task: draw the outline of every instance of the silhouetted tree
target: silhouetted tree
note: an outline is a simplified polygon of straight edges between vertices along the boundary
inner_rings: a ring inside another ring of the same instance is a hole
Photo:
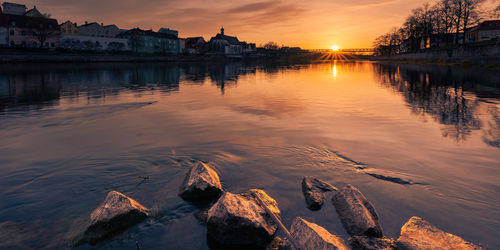
[[[277,50],[279,49],[279,45],[276,43],[271,41],[269,42],[268,42],[262,46],[267,50]]]

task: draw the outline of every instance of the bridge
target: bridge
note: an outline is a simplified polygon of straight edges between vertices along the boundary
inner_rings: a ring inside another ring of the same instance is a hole
[[[375,49],[371,48],[347,48],[345,49],[341,49],[334,51],[331,49],[312,49],[308,50],[308,51],[316,53],[373,53]]]

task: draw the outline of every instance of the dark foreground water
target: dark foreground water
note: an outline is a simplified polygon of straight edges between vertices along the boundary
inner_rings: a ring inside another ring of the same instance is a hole
[[[294,66],[226,64],[23,65],[1,66],[0,74],[0,249],[67,248],[75,235],[82,231],[91,211],[102,201],[109,190],[124,192],[153,210],[154,217],[96,246],[83,246],[79,248],[136,249],[136,240],[142,249],[207,249],[206,228],[193,216],[198,209],[177,196],[178,188],[189,166],[199,160],[211,163],[219,174],[226,190],[238,193],[253,188],[262,188],[278,201],[284,223],[288,226],[297,215],[312,221],[343,237],[347,236],[328,197],[321,211],[313,212],[306,208],[300,185],[303,175],[317,176],[339,187],[347,183],[357,186],[376,206],[386,236],[397,237],[402,224],[412,216],[419,216],[445,230],[492,249],[500,247],[500,73],[493,71],[384,64],[333,62]]]

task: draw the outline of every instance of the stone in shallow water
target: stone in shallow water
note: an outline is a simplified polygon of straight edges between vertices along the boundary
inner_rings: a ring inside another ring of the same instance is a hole
[[[351,236],[356,235],[364,235],[372,237],[383,237],[382,230],[378,222],[378,216],[373,206],[358,189],[351,185],[347,185],[342,188],[333,196],[332,201],[333,205],[334,205],[344,227]]]
[[[350,238],[349,239],[349,243],[354,250],[386,250],[395,249],[396,245],[395,240],[388,238],[376,238],[372,237],[355,235]]]
[[[116,191],[110,191],[103,202],[90,214],[90,225],[85,232],[83,237],[80,241],[80,243],[89,243],[94,244],[98,241],[114,234],[115,233],[125,229],[138,223],[150,215],[149,210],[131,198],[124,195]]]
[[[335,187],[323,181],[318,179],[311,176],[305,176],[302,182],[302,191],[304,195],[308,208],[312,210],[319,210],[323,204],[325,197],[324,192],[334,191],[338,190]]]
[[[297,217],[292,224],[290,233],[294,240],[294,246],[300,249],[312,249],[316,250],[339,249],[349,249],[349,247],[345,244],[344,240],[339,237],[332,234],[322,227],[314,223],[309,222],[299,217]]]
[[[400,249],[406,249],[410,250],[417,249],[483,249],[483,248],[466,241],[460,237],[443,231],[424,220],[418,217],[414,216],[402,226],[400,236],[397,241],[397,244]]]
[[[278,226],[275,223],[256,199],[257,195],[269,209],[273,213],[279,218],[280,214],[276,201],[267,195],[263,190],[253,189],[249,191],[241,194],[234,194],[227,192],[221,196],[208,212],[207,233],[210,241],[219,246],[231,247],[240,246],[248,246],[265,247],[273,238]]]
[[[179,195],[184,199],[190,201],[196,201],[200,202],[211,201],[215,200],[220,197],[222,191],[222,187],[217,173],[206,164],[201,161],[189,170],[179,191]]]

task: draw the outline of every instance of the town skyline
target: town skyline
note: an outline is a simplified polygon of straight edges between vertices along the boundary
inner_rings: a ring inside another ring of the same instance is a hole
[[[212,6],[204,6],[202,1],[189,1],[189,3],[164,0],[155,0],[144,3],[135,0],[121,1],[118,7],[113,0],[102,3],[92,0],[83,2],[73,1],[47,0],[14,1],[29,7],[35,5],[44,13],[49,13],[61,23],[68,20],[82,24],[86,21],[108,24],[115,24],[122,28],[128,29],[137,28],[157,30],[162,27],[168,27],[179,31],[179,37],[202,36],[209,39],[223,25],[227,33],[258,44],[262,44],[271,41],[288,46],[297,46],[308,49],[329,48],[334,44],[341,48],[358,47],[371,47],[374,39],[381,34],[403,21],[410,11],[428,1],[420,0],[415,1],[407,0],[376,0],[338,1],[334,3],[317,0],[312,1],[306,4],[298,1],[264,1],[254,2],[241,0],[228,3],[216,0]],[[493,6],[494,0],[484,3]]]

